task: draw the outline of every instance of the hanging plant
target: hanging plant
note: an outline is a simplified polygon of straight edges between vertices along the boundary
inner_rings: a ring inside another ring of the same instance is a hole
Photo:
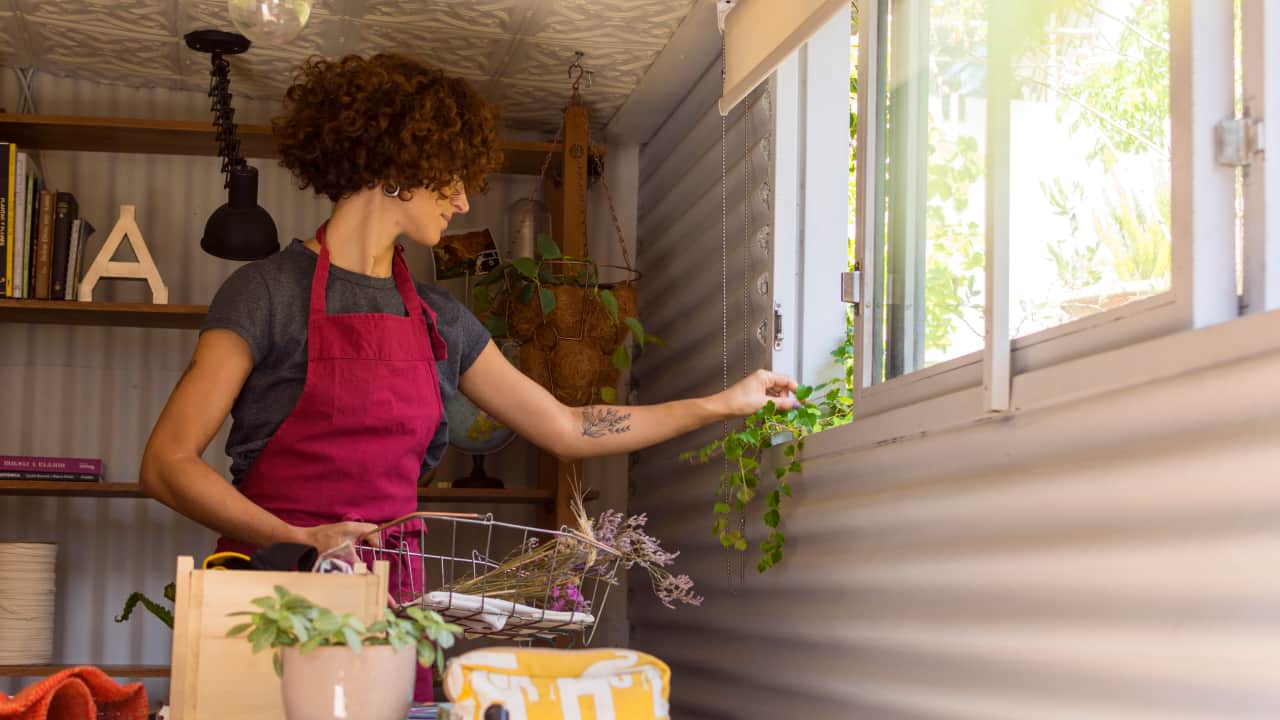
[[[782,462],[772,468],[774,486],[767,492],[763,521],[769,533],[759,546],[761,555],[756,568],[762,574],[782,561],[786,538],[782,526],[782,499],[793,495],[788,477],[803,471],[800,455],[809,435],[849,423],[853,416],[852,387],[852,343],[847,339],[832,354],[845,368],[845,377],[815,386],[799,385],[795,394],[802,404],[798,408],[782,411],[772,402],[746,418],[742,429],[727,435],[698,450],[682,453],[681,460],[700,465],[722,455],[728,468],[722,475],[718,495],[721,499],[714,504],[713,531],[724,547],[737,551],[747,551],[748,543],[740,528],[730,527],[730,517],[744,514],[761,491],[761,474],[770,460],[765,451],[776,446],[782,446]]]
[[[145,609],[156,617],[172,630],[174,622],[172,609],[164,606],[153,600],[140,591],[136,591],[129,595],[120,615],[114,618],[115,622],[120,623],[128,621],[137,605],[141,604]],[[176,583],[170,583],[163,588],[163,597],[171,603],[175,603],[176,591]]]
[[[659,337],[646,332],[638,317],[636,293],[632,281],[610,284],[599,283],[600,267],[589,258],[566,257],[550,235],[540,234],[537,238],[538,259],[518,256],[482,277],[473,291],[473,308],[495,338],[509,338],[520,343],[519,368],[563,402],[576,406],[597,402],[615,403],[620,373],[630,368],[633,358],[628,340],[633,337],[642,349],[646,344],[663,344]]]

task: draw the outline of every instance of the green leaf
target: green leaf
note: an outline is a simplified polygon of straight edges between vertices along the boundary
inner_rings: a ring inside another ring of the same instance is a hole
[[[520,287],[518,298],[519,303],[528,303],[532,300],[536,286],[534,282],[525,282]]]
[[[227,633],[227,637],[234,637],[242,634],[249,630],[254,625],[251,623],[244,623],[232,627]]]
[[[524,257],[512,259],[512,265],[519,274],[531,280],[537,279],[538,274],[538,264],[532,259]]]
[[[600,299],[606,311],[609,315],[612,321],[616,324],[618,321],[618,306],[616,298],[610,290],[605,289],[600,292]]]
[[[477,286],[472,290],[473,310],[476,314],[482,314],[487,312],[492,308],[490,295],[488,286]]]
[[[499,338],[506,337],[509,333],[508,324],[506,318],[495,316],[491,316],[485,320],[484,324],[491,336]]]
[[[778,509],[770,509],[764,515],[764,523],[771,528],[776,528],[779,526],[781,518]]]
[[[342,628],[342,634],[346,645],[352,649],[355,654],[359,654],[362,645],[360,636],[356,629],[350,626],[346,626]]]
[[[794,445],[789,445],[784,448],[784,455],[788,458],[794,458],[796,454],[796,449]]]
[[[609,404],[614,404],[616,401],[616,392],[614,388],[610,387],[602,387],[600,390],[600,395],[603,402]]]
[[[795,392],[795,395],[798,400],[802,402],[813,394],[814,388],[810,386],[800,385]]]
[[[728,503],[721,501],[715,503],[714,512],[721,514],[727,514],[731,511]]]
[[[283,667],[282,652],[278,650],[273,654],[273,667],[278,678],[283,676]]]
[[[747,544],[746,540],[742,538],[739,538],[734,541],[733,548],[739,551],[745,551],[747,548]]]
[[[536,238],[537,251],[543,259],[559,259],[563,257],[560,249],[558,245],[550,235],[545,233],[539,233]]]
[[[622,345],[613,353],[612,358],[613,365],[620,370],[625,371],[629,369],[631,365],[631,354],[626,346]]]
[[[787,469],[782,467],[774,468],[774,474],[776,479],[782,479],[787,473]]]
[[[642,325],[636,317],[626,317],[623,321],[626,326],[630,329],[632,333],[638,340],[641,346],[643,347],[646,339],[644,330]]]
[[[802,468],[801,464],[798,460],[792,462],[788,468],[789,472],[794,473],[798,473],[802,472]]]
[[[542,286],[539,290],[539,297],[543,316],[548,314],[556,307],[556,298],[554,292]]]
[[[260,625],[249,635],[248,639],[253,645],[253,652],[257,653],[267,648],[272,646],[278,634],[278,628],[274,625]]]
[[[644,341],[649,344],[664,348],[666,345],[665,341],[658,336],[647,332],[644,336]]]

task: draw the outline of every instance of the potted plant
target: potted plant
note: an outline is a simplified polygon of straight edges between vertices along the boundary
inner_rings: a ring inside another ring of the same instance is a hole
[[[375,720],[405,719],[412,702],[416,663],[443,669],[444,651],[453,645],[462,628],[446,622],[438,613],[415,607],[407,609],[405,618],[385,609],[382,619],[367,625],[355,616],[320,607],[278,585],[273,594],[252,600],[258,610],[231,613],[249,620],[228,630],[228,637],[246,636],[255,653],[273,648],[273,665],[282,679],[282,691],[286,716],[291,720],[342,717],[357,707],[359,717]]]
[[[567,405],[579,406],[595,402],[616,403],[616,389],[621,373],[630,367],[632,359],[627,340],[633,336],[642,348],[646,343],[662,344],[659,337],[646,333],[638,318],[634,278],[618,283],[600,283],[600,266],[590,259],[566,257],[548,234],[537,236],[538,258],[517,257],[482,277],[473,291],[473,307],[496,339],[507,338],[520,343],[519,368]]]

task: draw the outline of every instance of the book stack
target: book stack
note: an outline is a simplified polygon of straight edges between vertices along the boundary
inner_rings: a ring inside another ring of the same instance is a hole
[[[58,191],[47,185],[34,159],[14,143],[0,142],[0,297],[38,299],[75,300],[79,282],[82,248],[95,229],[89,222],[79,217],[78,203],[72,193]]]
[[[103,481],[103,465],[101,459],[14,456],[0,455],[0,480],[64,481],[99,482]]]

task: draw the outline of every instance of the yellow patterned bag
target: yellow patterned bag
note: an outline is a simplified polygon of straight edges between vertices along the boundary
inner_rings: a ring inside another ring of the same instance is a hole
[[[511,647],[470,651],[450,661],[444,679],[445,693],[453,704],[451,720],[483,720],[484,710],[498,703],[508,711],[510,720],[669,720],[669,668],[661,661],[645,653],[621,649],[563,650]]]

